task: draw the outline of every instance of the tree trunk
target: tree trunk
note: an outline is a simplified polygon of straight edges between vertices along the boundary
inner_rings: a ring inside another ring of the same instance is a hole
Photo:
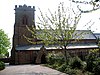
[[[67,61],[67,56],[66,51],[66,49],[67,51],[66,46],[64,46],[64,50],[65,62]]]

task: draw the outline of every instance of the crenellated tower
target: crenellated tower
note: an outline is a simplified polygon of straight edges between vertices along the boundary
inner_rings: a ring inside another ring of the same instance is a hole
[[[32,27],[32,24],[35,28],[35,8],[33,5],[33,9],[31,6],[23,5],[22,7],[20,4],[18,8],[16,4],[15,7],[15,20],[14,31],[13,44],[15,46],[19,46],[28,45],[29,44],[25,38],[22,36],[25,35],[29,37],[31,37],[31,33],[27,30],[26,25],[30,28]]]
[[[17,55],[16,54],[17,51],[16,48],[21,46],[30,45],[30,43],[25,39],[23,35],[30,37],[32,37],[31,33],[30,33],[26,27],[26,24],[29,28],[34,27],[35,27],[35,6],[31,7],[32,6],[28,6],[24,4],[23,6],[21,5],[17,6],[16,4],[15,7],[15,19],[14,30],[13,39],[13,43],[11,53],[11,60],[10,64],[17,64],[15,63]]]

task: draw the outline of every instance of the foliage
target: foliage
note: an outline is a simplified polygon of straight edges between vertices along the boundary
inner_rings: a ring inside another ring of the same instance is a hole
[[[60,64],[58,65],[60,65],[65,62],[64,60],[64,56],[61,52],[57,52],[59,53],[54,54],[55,60],[55,64],[56,62]]]
[[[94,67],[96,66],[98,61],[97,60],[98,56],[96,52],[95,54],[95,51],[91,51],[93,52],[90,52],[86,58],[87,67],[87,71],[93,72]]]
[[[0,62],[0,70],[3,70],[5,67],[5,63],[1,61]]]
[[[39,18],[39,22],[37,22],[36,27],[35,29],[34,26],[31,30],[28,26],[27,29],[32,33],[33,37],[33,38],[30,38],[26,36],[24,36],[29,42],[34,44],[41,43],[45,45],[58,44],[60,48],[63,48],[61,49],[66,50],[66,46],[71,42],[69,40],[73,39],[73,35],[75,39],[76,38],[82,34],[82,33],[79,34],[75,33],[77,26],[78,23],[81,17],[81,13],[80,12],[76,12],[76,14],[72,8],[72,10],[68,10],[71,8],[65,8],[63,3],[60,3],[58,7],[58,9],[59,10],[55,11],[54,15],[49,9],[49,13],[44,15],[40,9],[39,8],[41,15],[42,16],[37,18]],[[42,41],[36,41],[37,40],[41,39],[40,40]],[[35,39],[35,41],[33,41],[33,39]],[[73,13],[70,13],[71,12]]]
[[[54,64],[54,58],[53,60],[54,56],[53,58],[54,55],[51,53],[49,53],[46,58],[47,58],[47,63],[51,65],[52,64]]]
[[[98,50],[91,50],[88,56],[87,57],[86,64],[87,62],[87,69],[85,69],[91,72],[95,74],[93,75],[99,75],[100,73],[100,58],[98,54]]]
[[[68,69],[66,72],[67,74],[72,75],[82,75],[83,74],[81,70],[75,69]]]
[[[59,63],[59,65],[63,63],[64,61],[64,56],[61,52],[59,53],[54,54],[56,53],[49,53],[47,56],[47,63],[51,65],[54,64],[58,65],[56,64]]]
[[[63,63],[62,65],[57,68],[57,70],[62,71],[60,72],[65,72],[66,68],[70,68],[69,67],[67,63]]]
[[[47,65],[48,64],[47,66],[58,70],[64,72],[64,71],[66,68],[67,66],[68,68],[67,64],[68,66],[68,61],[65,62],[64,58],[64,54],[63,56],[62,52],[55,53],[53,52],[51,53],[49,53],[47,57],[47,63],[48,61]],[[69,59],[70,59],[70,58],[69,57]]]
[[[94,61],[94,57],[93,56],[89,56],[89,57],[86,62],[87,64],[87,70],[91,72],[93,72],[93,67],[94,69],[95,63],[92,61]],[[89,58],[90,58],[90,59],[89,60]]]
[[[73,57],[70,61],[70,67],[73,69],[84,69],[84,65],[82,60],[77,56]]]
[[[99,50],[100,49],[93,49],[88,52],[91,54],[95,54],[97,57]]]
[[[1,56],[7,54],[8,52],[9,47],[10,49],[10,42],[8,37],[7,34],[6,35],[2,29],[0,29],[0,54]]]
[[[62,72],[66,73],[70,75],[99,75],[100,73],[100,57],[98,55],[98,50],[90,50],[89,54],[88,55],[87,57],[86,55],[86,60],[83,62],[78,56],[72,57],[70,56],[71,57],[67,60],[69,61],[64,61],[64,56],[61,54],[63,53],[54,53],[53,51],[53,55],[51,52],[49,55],[49,65],[48,63],[49,67],[50,67]],[[69,56],[68,54],[67,55]],[[63,61],[62,59],[63,58]]]
[[[96,75],[100,75],[100,62],[98,62],[95,66],[93,70],[93,71],[95,74]]]
[[[37,18],[39,18],[39,22],[37,22],[35,29],[34,27],[30,29],[28,26],[26,26],[28,30],[32,33],[33,38],[30,38],[24,35],[24,36],[27,40],[29,42],[33,44],[41,44],[45,46],[48,45],[52,45],[56,46],[57,44],[57,48],[60,49],[64,50],[64,53],[63,53],[65,57],[64,58],[65,61],[67,61],[67,56],[66,58],[67,54],[66,53],[68,44],[71,43],[75,42],[81,39],[82,39],[82,35],[84,34],[88,34],[86,33],[81,32],[79,33],[75,32],[77,28],[77,26],[79,22],[81,17],[81,13],[79,12],[74,12],[74,10],[70,8],[66,8],[64,7],[64,3],[60,3],[58,7],[58,10],[53,13],[49,10],[49,13],[44,15],[40,9],[39,8],[41,15],[42,16]],[[72,41],[70,40],[75,39]]]
[[[100,59],[96,59],[96,62],[92,62],[96,64],[95,65],[93,69],[92,68],[92,72],[88,70],[88,72],[86,68],[87,68],[87,64],[85,63],[88,63],[84,61],[84,63],[78,56],[74,57],[69,56],[71,57],[66,61],[61,60],[60,58],[64,58],[62,54],[60,53],[53,53],[55,52],[49,54],[49,58],[46,58],[50,60],[49,61],[47,65],[48,66],[62,72],[66,73],[70,75],[95,75],[93,74],[98,75],[100,71],[100,62],[99,64],[100,60]],[[87,59],[92,59],[93,58],[94,60],[94,57],[90,58],[91,57],[87,57]],[[68,56],[70,55],[68,54],[67,54]]]
[[[100,57],[95,58],[95,61],[93,61],[94,65],[93,72],[95,75],[99,75],[100,73]]]

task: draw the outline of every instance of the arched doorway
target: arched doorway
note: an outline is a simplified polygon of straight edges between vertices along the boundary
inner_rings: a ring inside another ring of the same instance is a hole
[[[39,52],[38,53],[36,60],[36,64],[41,64],[42,62],[42,64],[46,63],[46,58],[47,52],[45,48],[43,47],[45,46],[41,47]]]
[[[44,53],[41,57],[41,63],[44,64],[46,63],[46,55]]]

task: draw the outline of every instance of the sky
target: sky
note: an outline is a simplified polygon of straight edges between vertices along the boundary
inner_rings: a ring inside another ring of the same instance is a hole
[[[35,14],[37,15],[35,15],[36,19],[39,13],[38,8],[39,7],[43,12],[47,12],[48,8],[52,11],[54,11],[57,7],[60,2],[64,2],[65,6],[70,6],[70,2],[67,0],[0,0],[0,29],[3,29],[8,36],[11,40],[12,41],[13,32],[14,28],[15,18],[15,10],[14,12],[15,5],[22,5],[26,4],[28,6],[35,6],[36,10]],[[100,25],[99,27],[100,23],[100,8],[99,10],[91,12],[92,13],[86,13],[82,14],[82,16],[78,26],[78,29],[85,29],[90,26],[92,25],[91,30],[95,32],[96,33],[100,33]],[[81,8],[87,10],[92,8],[88,5],[80,5]],[[75,4],[71,6],[76,9],[75,7],[77,7],[77,4],[73,3]],[[90,22],[87,27],[84,27],[84,25],[88,23],[89,22]],[[86,8],[83,8],[84,7]]]

